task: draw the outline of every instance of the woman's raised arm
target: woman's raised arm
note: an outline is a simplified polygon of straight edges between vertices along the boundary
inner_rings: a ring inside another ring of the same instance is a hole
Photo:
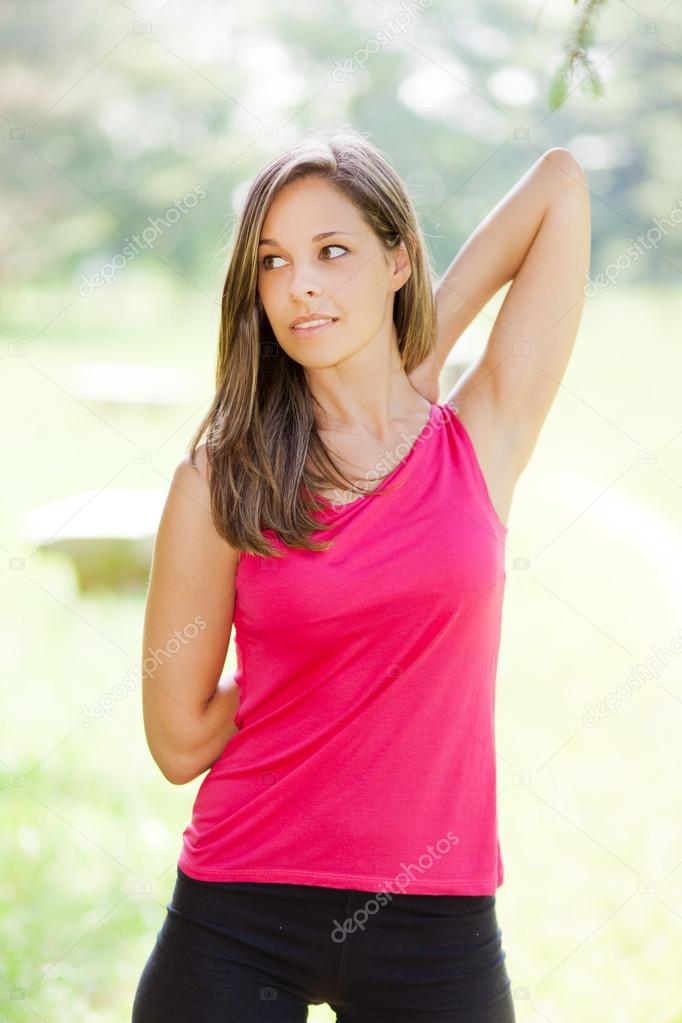
[[[458,380],[447,400],[455,399],[482,451],[497,444],[509,478],[517,478],[527,463],[562,380],[576,338],[585,299],[584,287],[589,265],[591,233],[589,192],[586,176],[579,162],[565,149],[551,149],[543,155],[478,230],[478,236],[452,276],[465,277],[464,296],[474,302],[487,300],[486,296],[506,280],[513,279],[496,318],[483,354]],[[444,319],[442,342],[471,314],[463,309]],[[482,268],[486,254],[491,266]],[[467,271],[463,276],[461,266],[466,263]]]
[[[437,334],[435,353],[439,373],[443,367],[451,350],[465,329],[498,291],[516,277],[537,234],[551,199],[569,182],[586,189],[585,174],[569,150],[554,148],[543,154],[497,204],[475,229],[450,264],[435,288],[437,315]]]
[[[414,387],[435,402],[439,375],[454,344],[468,325],[502,286],[512,281],[490,333],[484,352],[464,373],[446,399],[458,405],[483,463],[506,475],[511,486],[528,461],[566,369],[582,313],[591,239],[589,190],[583,168],[567,149],[553,148],[544,153],[483,220],[457,254],[435,289],[437,333],[433,355],[408,375]]]

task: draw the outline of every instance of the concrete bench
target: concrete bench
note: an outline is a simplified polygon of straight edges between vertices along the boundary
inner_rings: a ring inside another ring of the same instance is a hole
[[[29,513],[24,524],[24,534],[37,550],[58,552],[67,556],[73,564],[81,591],[103,588],[135,588],[148,582],[154,540],[167,494],[167,488],[133,489],[107,487],[101,491],[87,491],[45,504]]]
[[[164,411],[170,408],[186,405],[199,406],[206,397],[206,381],[198,372],[180,368],[141,365],[133,363],[82,363],[74,366],[69,373],[71,390],[86,403],[98,408],[105,415],[129,410],[133,408],[151,412]]]

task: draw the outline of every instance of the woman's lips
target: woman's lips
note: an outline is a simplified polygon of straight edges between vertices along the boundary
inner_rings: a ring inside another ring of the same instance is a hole
[[[309,327],[295,326],[292,328],[295,333],[301,336],[306,336],[321,333],[331,328],[337,321],[336,317],[314,327]]]

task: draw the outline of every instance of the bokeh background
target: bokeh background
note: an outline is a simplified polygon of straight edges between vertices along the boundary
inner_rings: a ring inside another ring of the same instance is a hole
[[[4,839],[0,868],[0,1006],[7,1021],[128,1020],[135,986],[166,911],[182,836],[199,780],[179,788],[166,783],[147,751],[142,722],[139,668],[148,556],[170,479],[212,395],[220,293],[238,203],[256,171],[305,132],[347,122],[367,133],[387,154],[410,188],[439,276],[483,217],[547,148],[568,147],[587,169],[594,218],[591,279],[576,349],[536,450],[518,485],[511,514],[497,710],[499,813],[505,880],[496,897],[519,1021],[669,1023],[682,1020],[682,776],[679,753],[682,724],[682,406],[682,177],[681,173],[682,19],[679,2],[610,2],[594,5],[589,69],[570,82],[560,106],[549,95],[585,3],[340,0],[312,3],[117,0],[28,2],[0,7],[1,225],[0,404],[4,501],[0,505],[0,612],[3,694],[0,794]],[[502,298],[498,294],[454,347],[441,394],[484,345]],[[309,1020],[330,1021],[331,1011],[311,1007]]]

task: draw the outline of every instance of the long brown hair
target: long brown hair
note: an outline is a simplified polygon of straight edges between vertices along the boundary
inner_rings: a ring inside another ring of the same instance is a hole
[[[331,456],[315,427],[314,400],[302,368],[278,344],[258,294],[258,244],[264,219],[275,196],[287,184],[305,177],[317,176],[329,182],[355,205],[388,253],[403,240],[412,266],[409,278],[395,294],[393,314],[402,366],[408,374],[433,350],[436,327],[433,272],[416,213],[402,181],[379,149],[352,127],[311,134],[263,168],[250,185],[237,222],[223,291],[216,373],[216,392],[209,410],[192,439],[189,451],[192,464],[196,464],[196,451],[205,433],[213,520],[220,535],[236,550],[267,556],[280,555],[261,533],[272,529],[286,546],[314,550],[326,549],[331,541],[313,541],[308,534],[329,528],[311,515],[318,507],[314,491],[338,486],[364,494],[346,477]]]

